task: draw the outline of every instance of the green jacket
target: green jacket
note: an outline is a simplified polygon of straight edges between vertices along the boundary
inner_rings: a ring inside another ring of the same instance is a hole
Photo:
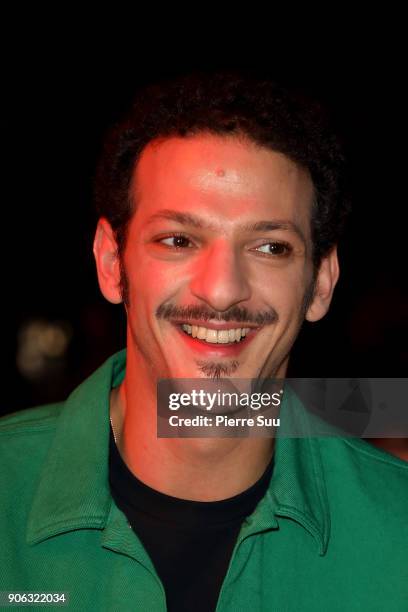
[[[360,439],[327,438],[277,439],[274,470],[269,490],[252,515],[243,523],[219,597],[217,612],[237,612],[378,611],[408,611],[408,465]],[[165,592],[149,557],[123,514],[112,501],[108,481],[109,391],[123,380],[126,354],[124,350],[109,359],[64,402],[15,413],[0,420],[0,591],[47,593],[66,592],[70,596],[66,609],[90,611],[155,612],[166,610]]]

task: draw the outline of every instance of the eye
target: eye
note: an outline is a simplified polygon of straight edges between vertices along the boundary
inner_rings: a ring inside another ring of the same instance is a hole
[[[162,238],[157,241],[160,244],[162,244],[167,247],[177,249],[192,248],[188,246],[191,242],[189,238],[188,238],[183,234],[178,234],[176,233]]]
[[[292,250],[292,247],[288,243],[282,242],[271,242],[260,246],[255,249],[264,254],[274,256],[288,256]],[[259,250],[264,249],[266,250]]]

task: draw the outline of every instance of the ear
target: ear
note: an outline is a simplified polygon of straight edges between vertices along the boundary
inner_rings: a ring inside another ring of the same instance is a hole
[[[322,259],[315,283],[315,287],[312,301],[306,313],[306,319],[311,322],[315,322],[321,319],[328,311],[331,301],[334,289],[339,277],[339,266],[336,246]]]
[[[97,225],[93,247],[93,252],[95,257],[99,287],[104,297],[110,302],[116,304],[121,303],[120,280],[120,273],[119,258],[117,250],[117,245],[112,228],[108,221],[104,218],[100,218]]]

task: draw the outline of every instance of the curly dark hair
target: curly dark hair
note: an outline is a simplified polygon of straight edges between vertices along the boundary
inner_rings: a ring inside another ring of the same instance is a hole
[[[97,212],[109,221],[115,234],[121,262],[126,243],[127,227],[136,206],[130,195],[130,187],[136,164],[144,147],[158,137],[189,136],[204,132],[220,135],[243,135],[259,145],[284,154],[293,161],[309,171],[315,190],[315,198],[312,211],[311,230],[313,245],[313,262],[316,270],[322,258],[339,241],[350,206],[346,185],[345,160],[339,138],[331,127],[327,113],[320,104],[299,93],[288,89],[268,79],[243,71],[224,71],[212,73],[195,72],[148,85],[140,89],[131,110],[108,134],[96,174],[95,191]]]

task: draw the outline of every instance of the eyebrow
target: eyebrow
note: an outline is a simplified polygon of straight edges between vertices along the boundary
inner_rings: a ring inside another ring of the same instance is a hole
[[[198,229],[205,229],[215,232],[217,228],[214,224],[209,223],[201,218],[192,214],[169,209],[165,209],[153,215],[148,219],[147,224],[151,224],[158,219],[165,219],[172,220],[181,224],[191,226]],[[301,229],[296,223],[289,221],[279,221],[263,220],[257,222],[242,224],[238,226],[241,231],[246,232],[261,232],[272,231],[278,229],[293,231],[297,234],[304,244],[306,244],[306,239]]]

